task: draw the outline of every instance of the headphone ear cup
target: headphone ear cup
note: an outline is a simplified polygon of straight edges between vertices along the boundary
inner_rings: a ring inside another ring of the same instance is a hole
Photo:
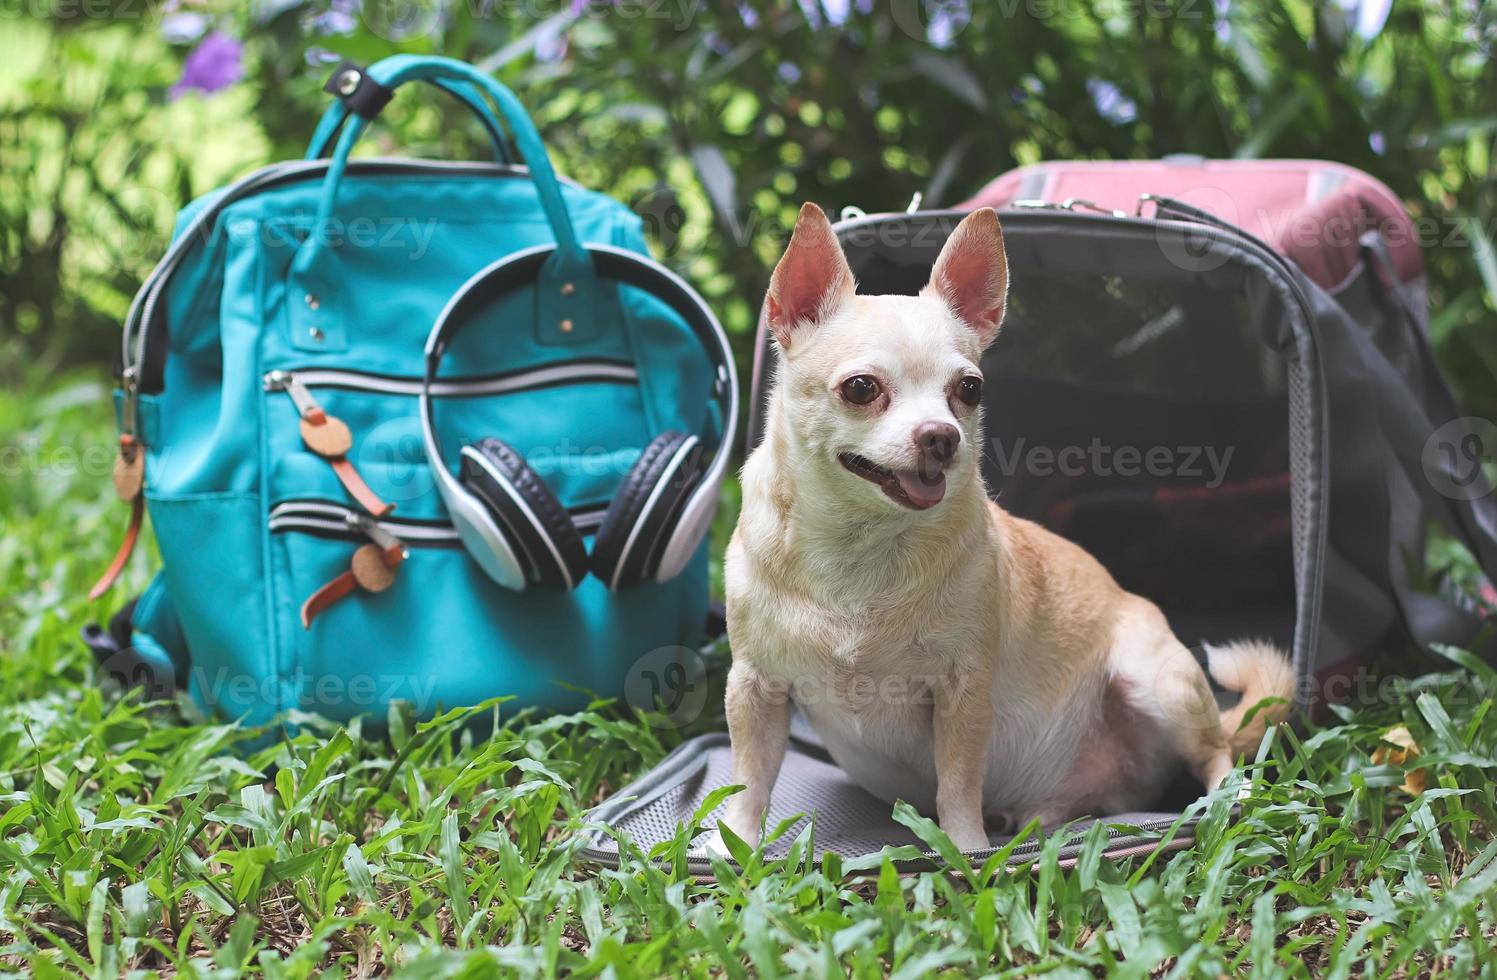
[[[460,479],[463,485],[490,512],[520,558],[527,581],[543,588],[565,590],[573,589],[586,574],[588,566],[587,552],[568,512],[542,480],[515,450],[497,438],[489,437],[461,450]]]
[[[702,476],[703,449],[698,437],[670,430],[653,439],[630,470],[606,512],[594,543],[591,559],[592,572],[613,591],[633,587],[654,576],[665,544],[684,504]]]

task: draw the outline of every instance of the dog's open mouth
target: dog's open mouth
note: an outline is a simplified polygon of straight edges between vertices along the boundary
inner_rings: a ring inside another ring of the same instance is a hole
[[[891,499],[913,510],[923,510],[935,506],[943,499],[946,488],[945,473],[939,469],[929,474],[916,470],[892,470],[878,466],[862,456],[851,453],[841,453],[838,458],[842,465],[851,472],[876,485]]]

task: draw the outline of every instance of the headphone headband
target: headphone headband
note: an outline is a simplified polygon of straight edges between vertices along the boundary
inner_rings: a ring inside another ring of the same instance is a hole
[[[707,529],[726,472],[738,414],[738,383],[731,348],[723,328],[701,297],[674,272],[645,255],[608,245],[585,243],[596,277],[632,286],[661,300],[686,323],[716,368],[711,394],[717,400],[723,422],[721,438],[697,488],[685,503],[660,564],[662,578],[669,578],[683,568]],[[516,252],[494,262],[473,275],[454,293],[437,318],[427,340],[419,409],[426,452],[438,489],[461,532],[471,523],[461,516],[470,499],[445,463],[433,418],[431,390],[440,363],[454,337],[470,322],[475,314],[503,295],[535,282],[540,269],[555,250],[555,245],[541,245]],[[505,580],[513,575],[484,560],[495,550],[507,555],[512,550],[505,541],[491,541],[481,528],[463,536],[467,549],[496,580],[513,588],[522,585]]]

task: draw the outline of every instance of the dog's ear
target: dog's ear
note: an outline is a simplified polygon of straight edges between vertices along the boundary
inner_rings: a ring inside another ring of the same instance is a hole
[[[971,213],[960,223],[946,242],[932,270],[931,279],[921,294],[941,299],[959,318],[976,332],[983,349],[996,337],[1004,312],[1008,282],[1007,264],[1001,228],[994,209],[985,207]]]
[[[769,325],[782,349],[788,349],[795,329],[815,325],[833,313],[855,290],[854,278],[826,215],[817,205],[807,202],[801,208],[789,245],[773,272],[767,296],[767,312]]]

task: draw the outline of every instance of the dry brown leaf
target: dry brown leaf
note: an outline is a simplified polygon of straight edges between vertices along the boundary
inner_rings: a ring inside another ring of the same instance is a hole
[[[1405,766],[1410,759],[1418,757],[1421,753],[1420,748],[1407,728],[1401,725],[1390,729],[1380,736],[1381,743],[1373,753],[1372,760],[1375,764],[1384,764]],[[1412,795],[1421,794],[1428,786],[1426,769],[1407,769],[1401,788]]]

